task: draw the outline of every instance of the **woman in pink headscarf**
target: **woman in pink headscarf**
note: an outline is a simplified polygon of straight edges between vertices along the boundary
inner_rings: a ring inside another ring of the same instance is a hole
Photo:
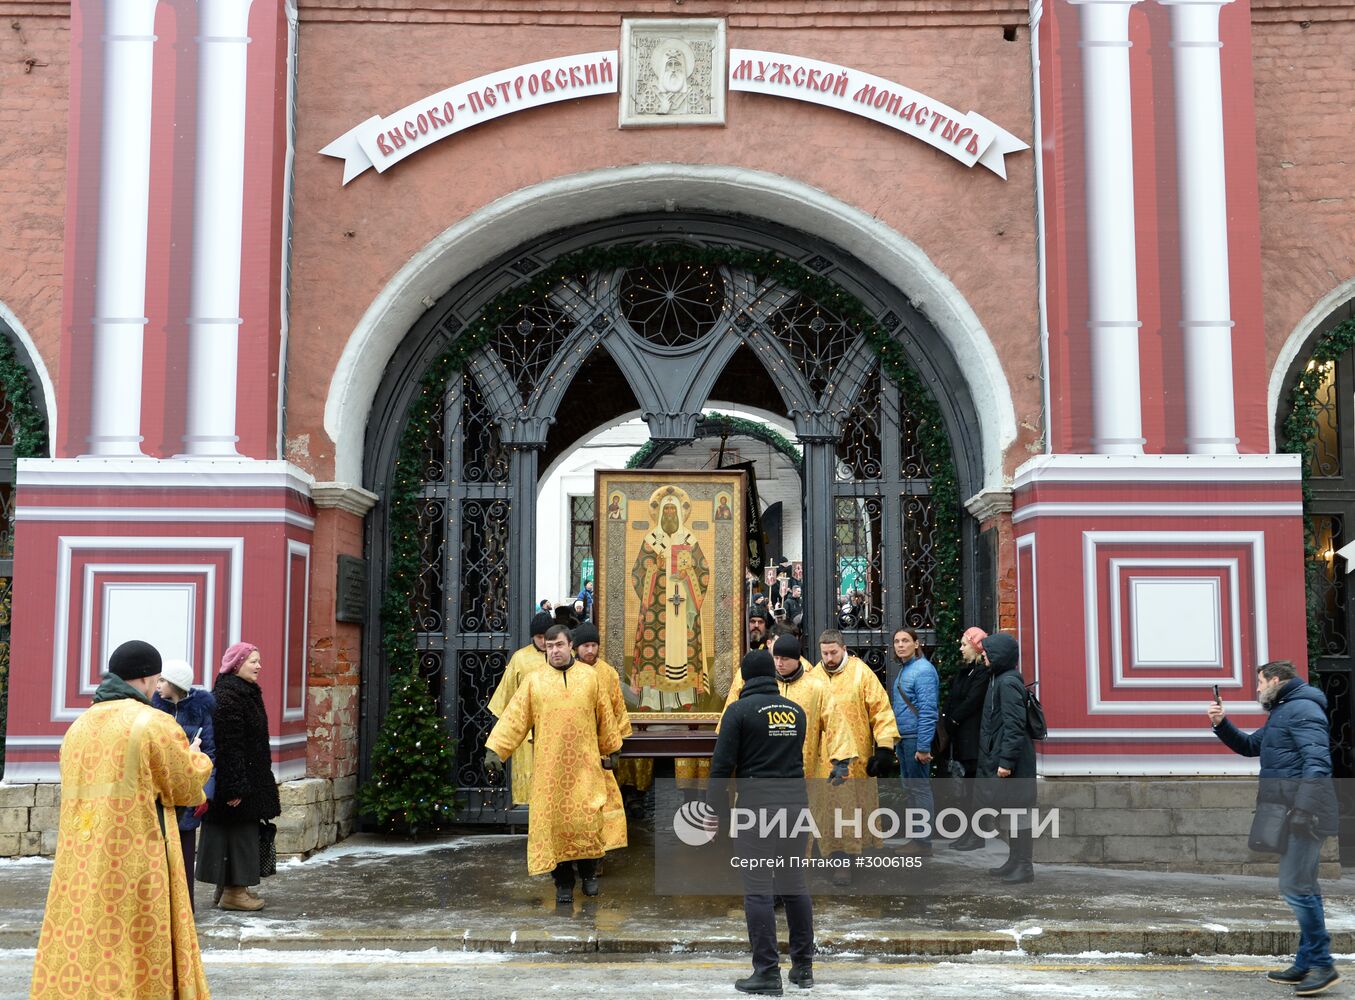
[[[215,726],[217,757],[216,787],[206,815],[198,857],[197,880],[217,885],[216,900],[222,909],[251,911],[261,909],[265,903],[249,888],[260,883],[260,824],[281,814],[279,796],[272,770],[267,715],[258,681],[262,668],[259,651],[253,644],[239,642],[226,649],[213,691],[216,701]]]
[[[964,666],[951,680],[942,713],[943,721],[950,736],[950,750],[953,774],[963,773],[966,801],[962,806],[972,816],[974,782],[979,754],[979,734],[982,710],[991,675],[983,658],[982,644],[988,633],[977,627],[971,627],[964,632],[959,644]],[[951,847],[964,852],[984,847],[985,843],[970,827]]]

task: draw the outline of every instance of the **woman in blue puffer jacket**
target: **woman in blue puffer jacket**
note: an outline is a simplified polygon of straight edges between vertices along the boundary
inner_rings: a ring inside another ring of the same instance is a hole
[[[191,665],[180,659],[163,663],[160,682],[151,698],[153,706],[174,716],[191,742],[196,735],[201,737],[201,751],[214,761],[216,752],[213,723],[216,706],[214,696],[204,689],[192,687],[193,673]],[[179,833],[188,880],[190,903],[193,902],[193,877],[197,832],[212,797],[215,781],[215,770],[205,785],[206,802],[197,808],[181,807],[177,809]]]

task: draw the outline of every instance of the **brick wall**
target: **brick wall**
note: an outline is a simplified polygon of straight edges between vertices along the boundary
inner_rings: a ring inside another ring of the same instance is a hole
[[[70,3],[38,2],[0,2],[0,133],[4,134],[5,156],[0,158],[0,303],[8,307],[31,336],[54,379],[58,371],[65,251],[65,220],[70,40]]]
[[[1344,0],[1317,0],[1302,4],[1272,0],[1252,0],[1258,177],[1262,231],[1262,259],[1268,359],[1270,365],[1303,316],[1339,284],[1355,278],[1355,199],[1351,139],[1355,124],[1352,108],[1355,83],[1355,7]]]

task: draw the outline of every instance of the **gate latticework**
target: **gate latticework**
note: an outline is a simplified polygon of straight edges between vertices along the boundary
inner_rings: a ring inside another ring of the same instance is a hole
[[[442,403],[419,432],[421,474],[413,523],[397,524],[379,510],[369,525],[379,587],[383,547],[391,531],[414,530],[420,550],[412,605],[418,663],[458,741],[456,773],[465,820],[514,821],[504,789],[489,788],[479,764],[493,719],[486,706],[512,651],[524,642],[534,599],[535,502],[540,456],[570,381],[596,352],[605,351],[627,379],[658,443],[693,440],[709,393],[737,351],[750,351],[765,368],[796,431],[804,459],[806,621],[814,630],[839,626],[883,677],[891,629],[905,623],[934,639],[940,606],[959,612],[958,510],[939,518],[933,495],[935,455],[923,454],[918,403],[882,371],[880,357],[859,320],[841,316],[842,293],[825,302],[823,279],[810,290],[759,269],[752,253],[712,235],[652,253],[624,240],[547,266],[525,256],[500,269],[479,301],[450,293],[414,332],[423,336],[389,375],[384,457],[376,441],[377,484],[394,464],[389,448],[405,433],[411,393],[398,391],[454,353],[460,364],[439,383]],[[874,327],[907,344],[926,323],[905,305],[871,302]],[[364,713],[368,746],[381,714],[380,694],[390,666],[369,654]],[[797,269],[816,276],[837,267],[821,253],[803,251]]]

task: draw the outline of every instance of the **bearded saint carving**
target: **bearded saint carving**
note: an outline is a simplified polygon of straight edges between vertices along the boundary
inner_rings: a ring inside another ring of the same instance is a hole
[[[657,103],[654,113],[666,115],[681,113],[687,110],[687,104],[690,93],[690,79],[695,67],[695,56],[689,44],[682,39],[661,39],[655,46],[650,61],[654,76],[653,86]]]

